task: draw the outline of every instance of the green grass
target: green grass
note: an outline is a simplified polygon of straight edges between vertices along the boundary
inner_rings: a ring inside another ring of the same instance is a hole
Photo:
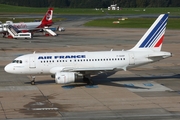
[[[3,24],[4,23],[7,21],[13,21],[14,23],[17,22],[34,22],[36,20],[41,20],[41,18],[14,18],[16,19],[10,18],[0,18],[0,20]],[[57,22],[65,20],[66,19],[60,18],[53,18],[53,22]]]
[[[120,14],[118,15],[125,14],[161,14],[170,12],[171,15],[180,15],[180,8],[176,7],[175,8],[171,7],[173,8],[169,7],[165,7],[167,8],[123,8],[122,10],[118,11],[106,11],[110,14]]]
[[[117,11],[108,11],[107,8],[103,8],[103,13],[101,9],[99,10],[92,9],[88,9],[84,8],[85,9],[69,8],[54,8],[54,13],[57,14],[61,14],[80,15],[99,15],[112,14],[116,15],[133,14],[158,14],[170,12],[172,16],[173,15],[180,15],[180,9],[179,7],[171,8],[168,7],[164,8],[122,8],[121,10]],[[27,7],[15,6],[0,4],[0,14],[33,14],[41,14],[46,12],[48,8],[35,8]]]
[[[15,14],[20,13],[18,14],[32,13],[45,13],[47,10],[47,8],[38,8],[24,7],[14,6],[8,5],[0,4],[0,14]]]
[[[99,19],[88,22],[84,24],[85,26],[98,27],[103,27],[118,28],[149,28],[155,20],[157,18],[129,18],[123,21],[119,21],[121,22],[118,24],[114,24],[113,21],[118,21],[118,19],[114,19],[114,18],[112,19]],[[169,18],[167,28],[170,29],[180,29],[180,25],[179,24],[180,18]]]
[[[57,14],[76,15],[109,15],[107,14],[116,15],[128,15],[128,14],[132,15],[139,14],[137,15],[144,14],[160,14],[170,12],[171,17],[172,16],[174,15],[179,16],[180,14],[180,9],[179,7],[173,8],[168,8],[170,7],[166,8],[124,8],[118,11],[109,11],[106,9],[101,10],[89,9],[84,9],[64,8],[54,8],[54,13]],[[85,26],[104,27],[123,28],[147,28],[153,23],[156,18],[130,18],[124,21],[120,21],[120,24],[113,24],[112,22],[118,20],[113,18],[111,19],[100,19],[91,21],[86,23]],[[48,8],[37,8],[25,7],[15,6],[0,4],[0,13],[1,15],[24,14],[45,14]],[[179,26],[180,19],[178,18],[169,18],[169,22],[168,23],[167,28],[172,29],[180,29],[180,24]],[[4,22],[10,20],[14,22],[22,22],[20,21],[27,22],[33,21],[37,18],[17,18],[14,20],[11,18],[0,18],[0,21]],[[55,22],[64,20],[65,19],[59,18],[53,18],[54,23]]]

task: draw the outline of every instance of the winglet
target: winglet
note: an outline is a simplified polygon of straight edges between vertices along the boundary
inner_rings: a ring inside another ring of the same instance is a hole
[[[131,50],[132,51],[148,50],[159,51],[161,50],[162,45],[164,38],[165,31],[167,23],[168,18],[168,14],[161,14],[151,26],[139,41]]]

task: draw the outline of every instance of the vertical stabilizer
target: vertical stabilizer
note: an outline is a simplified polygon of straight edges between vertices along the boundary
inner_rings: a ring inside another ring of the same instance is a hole
[[[41,22],[41,26],[50,26],[54,23],[52,21],[53,13],[53,8],[49,8],[42,20]]]
[[[139,41],[131,50],[132,51],[138,51],[142,50],[144,51],[146,50],[159,51],[161,50],[162,44],[164,37],[166,27],[168,18],[168,14],[161,14],[151,26]]]

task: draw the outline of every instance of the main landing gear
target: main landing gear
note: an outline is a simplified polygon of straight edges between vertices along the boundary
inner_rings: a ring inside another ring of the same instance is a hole
[[[31,76],[31,85],[35,85],[35,76]]]
[[[83,81],[85,82],[89,85],[93,85],[94,84],[90,76],[83,76]]]

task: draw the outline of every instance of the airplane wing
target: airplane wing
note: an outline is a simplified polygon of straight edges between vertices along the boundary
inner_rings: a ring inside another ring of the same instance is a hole
[[[98,68],[71,68],[73,69],[65,68],[64,67],[63,72],[67,71],[72,72],[77,72],[90,71],[112,71],[116,69],[117,68],[103,68],[105,67],[101,68],[102,67]]]
[[[103,72],[108,71],[116,71],[121,69],[122,70],[126,70],[126,67],[114,68],[116,67],[112,68],[114,67],[104,67],[90,68],[80,68],[66,67],[63,68],[59,67],[55,67],[51,69],[50,72],[50,73],[54,74],[58,72],[76,72],[87,73],[85,72],[92,73],[96,73],[101,72],[105,71]]]

